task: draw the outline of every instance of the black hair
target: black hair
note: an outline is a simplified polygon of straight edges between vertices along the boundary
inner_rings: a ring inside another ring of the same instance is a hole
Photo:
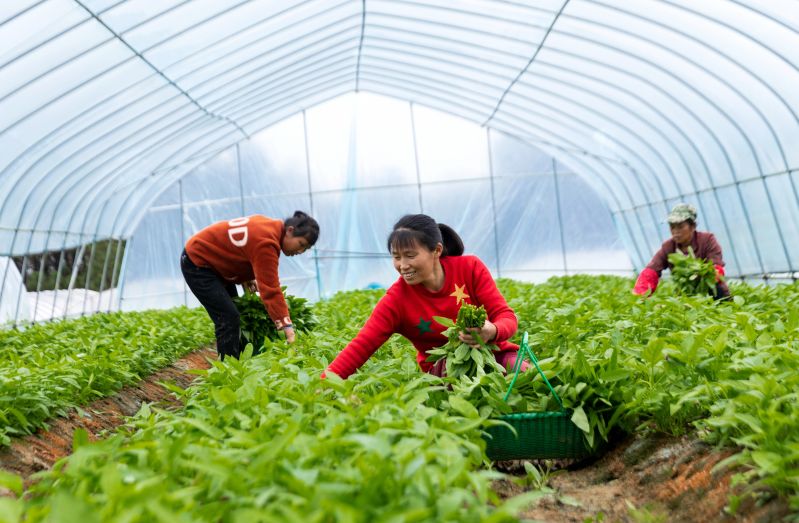
[[[397,221],[387,241],[387,246],[389,253],[394,248],[407,248],[418,242],[429,250],[433,251],[439,242],[443,245],[442,257],[447,256],[461,256],[464,251],[464,245],[458,234],[448,225],[436,223],[431,217],[423,214],[404,215]]]
[[[314,245],[318,239],[319,233],[319,226],[316,220],[304,212],[299,210],[294,212],[293,216],[284,220],[284,225],[286,229],[290,226],[294,227],[293,235],[296,237],[301,237],[307,240],[309,244],[309,247]]]

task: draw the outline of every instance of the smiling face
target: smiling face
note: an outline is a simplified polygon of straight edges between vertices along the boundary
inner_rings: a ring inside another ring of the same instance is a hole
[[[306,238],[299,236],[294,236],[294,226],[289,226],[286,231],[281,243],[281,248],[283,253],[288,256],[292,256],[303,253],[310,247],[310,243]]]
[[[410,285],[424,284],[429,288],[434,288],[438,286],[442,271],[440,262],[440,258],[443,248],[442,244],[438,243],[433,251],[416,241],[404,246],[394,245],[391,250],[394,266],[406,283]]]
[[[677,243],[678,246],[683,247],[690,245],[694,232],[696,229],[696,224],[692,223],[689,220],[674,224],[670,224],[670,229],[673,240]]]

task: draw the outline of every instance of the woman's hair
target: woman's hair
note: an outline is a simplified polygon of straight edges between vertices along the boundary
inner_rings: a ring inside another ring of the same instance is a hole
[[[319,235],[319,226],[316,220],[304,212],[298,210],[294,212],[293,216],[285,220],[284,223],[285,229],[292,225],[294,228],[293,235],[296,237],[301,237],[306,239],[309,243],[309,247],[315,244]]]
[[[400,249],[409,247],[418,242],[432,252],[439,242],[443,245],[442,257],[447,256],[461,256],[464,251],[464,245],[458,234],[448,225],[436,223],[431,217],[423,214],[405,215],[394,225],[392,233],[388,236],[387,245],[389,253],[394,248]]]

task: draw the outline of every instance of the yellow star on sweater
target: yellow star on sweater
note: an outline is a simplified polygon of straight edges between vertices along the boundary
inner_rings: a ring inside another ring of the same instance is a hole
[[[465,284],[460,286],[456,284],[455,287],[455,291],[449,295],[456,298],[456,302],[459,304],[467,298],[469,298],[469,295],[465,293]]]

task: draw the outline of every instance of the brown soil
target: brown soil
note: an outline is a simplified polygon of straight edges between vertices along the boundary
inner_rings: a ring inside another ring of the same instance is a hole
[[[730,450],[719,451],[692,437],[650,436],[631,436],[610,449],[597,460],[578,463],[554,463],[564,468],[553,473],[548,484],[551,492],[529,507],[521,516],[524,520],[548,522],[742,522],[763,523],[781,520],[790,513],[786,500],[764,496],[748,496],[733,516],[726,509],[731,493],[741,493],[741,487],[731,487],[731,478],[737,472],[724,467],[713,471],[715,465],[734,452]],[[505,498],[527,490],[514,481],[495,481],[495,489]],[[524,476],[523,462],[501,463],[499,468],[518,476]]]
[[[188,355],[134,385],[125,387],[113,396],[97,400],[79,409],[74,409],[66,416],[53,420],[47,429],[43,429],[32,435],[14,440],[10,446],[0,452],[0,468],[20,475],[26,478],[36,472],[51,468],[54,463],[71,452],[74,430],[81,428],[87,430],[90,440],[95,440],[105,432],[114,429],[123,423],[125,417],[135,414],[143,403],[153,403],[169,407],[179,406],[180,403],[171,392],[158,383],[169,382],[183,388],[187,387],[197,376],[186,372],[192,369],[206,369],[210,367],[208,359],[216,359],[216,351],[212,348],[203,348]]]

